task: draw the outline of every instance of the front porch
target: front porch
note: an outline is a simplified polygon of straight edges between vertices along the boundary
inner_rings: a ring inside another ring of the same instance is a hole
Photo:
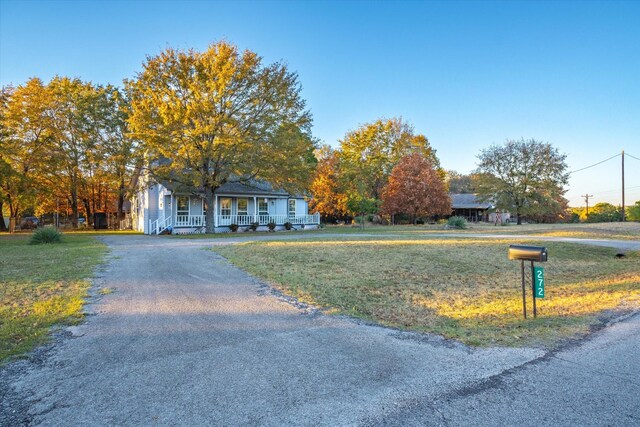
[[[320,216],[318,212],[317,214],[288,217],[287,215],[220,215],[214,216],[214,227],[227,227],[233,224],[240,226],[249,226],[253,224],[260,226],[265,226],[271,223],[278,225],[283,225],[288,222],[294,225],[302,225],[319,224]],[[206,215],[177,215],[174,227],[206,227]]]
[[[216,232],[228,232],[232,225],[237,225],[240,229],[254,227],[260,230],[267,230],[269,224],[275,224],[276,229],[283,229],[288,222],[294,228],[304,228],[308,226],[318,226],[320,222],[320,214],[309,214],[307,202],[302,198],[279,197],[265,197],[238,195],[216,195],[214,206],[214,228]],[[149,218],[148,234],[157,234],[169,232],[174,234],[191,233],[203,233],[206,227],[206,213],[204,199],[197,196],[175,195],[167,192],[159,196],[158,215],[156,219]]]

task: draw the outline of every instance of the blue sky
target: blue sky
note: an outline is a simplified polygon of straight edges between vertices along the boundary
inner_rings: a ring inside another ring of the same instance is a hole
[[[444,167],[466,173],[475,168],[476,156],[483,147],[522,137],[550,142],[568,156],[569,169],[575,170],[609,157],[624,150],[640,159],[640,2],[544,2],[474,2],[286,1],[281,2],[149,1],[111,2],[89,1],[0,1],[0,84],[18,85],[34,75],[46,80],[57,74],[78,77],[98,83],[120,84],[123,78],[133,78],[147,55],[155,55],[166,47],[205,49],[213,41],[224,39],[260,54],[268,62],[281,60],[299,74],[303,92],[314,117],[314,135],[323,142],[335,146],[348,130],[381,117],[402,117],[429,138]],[[593,203],[604,201],[620,204],[620,157],[572,176],[567,196],[573,206],[584,204],[580,194],[594,194]],[[627,204],[640,199],[640,161],[626,157]]]

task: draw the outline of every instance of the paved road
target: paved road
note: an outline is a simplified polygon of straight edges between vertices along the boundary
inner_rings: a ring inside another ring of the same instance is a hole
[[[465,388],[446,392],[432,400],[413,402],[385,419],[380,424],[391,426],[419,426],[430,420],[429,424],[436,426],[459,425],[521,426],[640,426],[640,314],[603,330],[578,346],[554,353]]]
[[[165,239],[143,236],[104,236],[113,253],[97,284],[117,290],[88,307],[98,313],[73,330],[74,337],[61,340],[35,361],[14,363],[0,375],[1,396],[0,419],[4,424],[27,423],[46,425],[406,425],[445,424],[512,424],[508,416],[515,408],[525,422],[527,413],[555,424],[636,424],[640,417],[640,390],[638,386],[638,320],[637,316],[602,332],[600,336],[564,353],[550,356],[536,349],[473,349],[435,337],[401,332],[302,310],[273,295],[268,287],[201,247],[223,241]],[[544,418],[544,408],[533,411],[526,403],[530,396],[539,396],[543,388],[552,388],[554,418]],[[607,375],[579,374],[584,367],[585,372],[601,372]],[[581,405],[586,395],[590,405]]]

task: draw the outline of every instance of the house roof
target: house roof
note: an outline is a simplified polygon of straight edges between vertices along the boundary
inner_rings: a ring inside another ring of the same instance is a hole
[[[269,196],[275,196],[286,197],[291,195],[287,191],[279,189],[274,189],[270,183],[262,181],[252,180],[244,183],[238,182],[228,182],[219,187],[214,194],[223,195],[246,195]],[[189,189],[175,182],[163,181],[160,183],[167,189],[181,193],[190,193],[194,192],[194,189]],[[196,189],[195,188],[195,193],[204,193],[204,189],[201,187]],[[292,195],[295,197],[300,197],[302,196]]]
[[[263,181],[252,181],[248,183],[232,182],[225,183],[215,192],[218,194],[242,194],[265,195],[287,196],[290,194],[283,190],[274,189],[271,184]]]
[[[476,194],[450,194],[453,209],[492,209],[494,206],[492,201],[482,201],[478,200]]]

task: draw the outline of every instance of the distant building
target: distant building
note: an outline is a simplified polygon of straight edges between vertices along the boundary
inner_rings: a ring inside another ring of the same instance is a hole
[[[464,217],[471,222],[489,222],[496,223],[496,215],[500,214],[502,222],[507,222],[510,218],[510,214],[507,212],[498,213],[492,200],[485,201],[481,201],[478,199],[476,194],[450,194],[452,205],[452,215]]]

